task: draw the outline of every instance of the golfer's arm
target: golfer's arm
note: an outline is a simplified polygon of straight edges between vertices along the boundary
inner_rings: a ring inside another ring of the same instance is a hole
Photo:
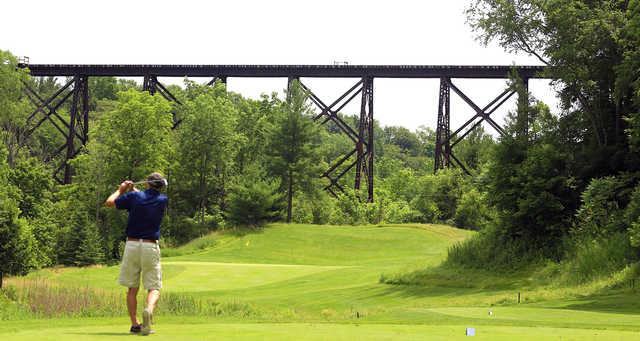
[[[105,203],[106,206],[111,208],[115,207],[115,200],[122,194],[119,189],[118,189],[108,197]]]

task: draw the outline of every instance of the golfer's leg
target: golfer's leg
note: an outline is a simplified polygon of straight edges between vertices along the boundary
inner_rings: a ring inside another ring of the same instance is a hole
[[[147,309],[152,313],[160,297],[160,290],[162,287],[162,276],[160,260],[160,250],[158,245],[154,244],[148,244],[144,246],[143,261],[142,259],[143,267],[142,274],[144,287],[148,290],[147,301]]]
[[[137,305],[137,298],[138,288],[130,288],[128,289],[127,298],[127,305],[128,311],[131,321],[132,326],[136,326],[140,324],[136,317]]]
[[[153,289],[148,291],[147,300],[147,308],[149,312],[153,313],[153,311],[156,306],[160,296],[160,291],[156,289]]]
[[[137,296],[140,280],[141,268],[140,259],[141,251],[138,243],[128,241],[126,244],[120,271],[119,284],[128,288],[127,297],[127,306],[130,318],[133,326],[139,325],[136,315]]]

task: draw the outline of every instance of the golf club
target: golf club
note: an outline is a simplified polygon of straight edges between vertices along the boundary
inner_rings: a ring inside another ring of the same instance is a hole
[[[138,185],[148,183],[162,183],[164,187],[168,186],[168,182],[166,179],[163,179],[159,180],[146,180],[135,182],[134,181],[133,185]]]

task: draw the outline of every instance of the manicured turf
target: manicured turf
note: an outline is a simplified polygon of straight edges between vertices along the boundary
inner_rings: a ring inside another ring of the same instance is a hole
[[[263,230],[240,234],[227,233],[211,235],[178,249],[166,250],[163,262],[164,292],[223,302],[240,302],[252,308],[252,314],[197,317],[179,316],[163,313],[162,300],[157,315],[156,339],[271,339],[275,340],[374,339],[412,340],[464,338],[465,327],[476,327],[477,339],[599,339],[603,338],[626,339],[640,338],[640,308],[636,296],[623,292],[597,296],[579,296],[565,288],[538,288],[519,273],[512,278],[490,277],[472,272],[452,275],[416,286],[380,284],[380,277],[437,266],[444,258],[448,246],[469,236],[471,232],[443,226],[430,225],[370,227],[342,227],[275,224]],[[116,318],[1,321],[0,339],[72,339],[87,340],[113,338],[127,330],[127,318]],[[61,286],[98,288],[107,292],[123,292],[116,282],[119,267],[93,267],[43,270],[19,279],[10,279],[8,284],[36,279]],[[523,304],[516,304],[517,292],[522,292]],[[485,283],[499,282],[491,287]]]
[[[347,324],[313,323],[202,323],[191,324],[181,321],[181,323],[168,322],[156,328],[157,332],[149,337],[155,340],[328,340],[441,340],[470,339],[465,336],[466,325],[414,325],[392,324]],[[475,328],[476,336],[471,340],[539,340],[543,339],[564,340],[601,340],[605,337],[615,340],[637,340],[638,332],[567,328],[483,326]],[[111,323],[95,325],[32,328],[9,334],[0,333],[0,337],[15,340],[89,340],[103,340],[124,339],[132,337],[127,331],[123,331],[122,324]],[[82,321],[87,325],[95,321]]]

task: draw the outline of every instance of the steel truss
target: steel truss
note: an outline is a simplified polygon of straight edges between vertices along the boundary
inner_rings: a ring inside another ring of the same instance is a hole
[[[516,93],[518,92],[514,87],[510,86],[485,106],[481,108],[456,86],[452,82],[450,78],[443,76],[440,80],[440,92],[438,108],[438,122],[436,132],[436,143],[434,169],[434,173],[441,169],[447,168],[452,165],[452,161],[466,173],[471,174],[465,166],[453,153],[452,149],[473,131],[473,130],[483,122],[486,122],[503,137],[506,134],[503,128],[491,118],[491,115]],[[450,127],[450,97],[451,89],[476,112],[473,116],[455,131],[451,132]],[[526,91],[528,94],[528,77],[524,81]]]
[[[27,118],[25,131],[21,138],[24,142],[30,135],[47,120],[65,137],[65,144],[59,147],[51,157],[55,158],[65,151],[64,161],[56,167],[53,176],[59,182],[65,184],[71,183],[72,171],[69,161],[79,154],[82,148],[88,141],[89,120],[88,116],[89,108],[88,77],[83,75],[76,75],[47,99],[41,97],[28,83],[24,83],[25,87],[25,94],[36,108]],[[71,97],[71,101],[68,121],[57,112],[63,104],[67,103]]]
[[[37,65],[28,65],[24,62],[20,67],[28,67],[32,76],[67,76],[72,78],[49,98],[40,97],[27,83],[25,92],[31,102],[36,106],[36,110],[28,117],[26,129],[20,140],[25,141],[43,122],[48,121],[65,137],[65,144],[55,151],[53,158],[64,152],[65,161],[55,169],[54,178],[61,183],[71,183],[72,170],[68,162],[76,156],[88,141],[88,77],[101,76],[130,77],[144,77],[143,89],[153,95],[158,93],[170,102],[182,104],[163,84],[158,81],[158,77],[213,77],[207,85],[212,85],[219,81],[226,84],[227,77],[288,77],[289,81],[303,77],[360,78],[357,82],[328,106],[306,86],[300,83],[320,112],[314,119],[322,124],[331,122],[354,143],[354,149],[336,161],[321,175],[330,181],[325,189],[334,195],[345,189],[339,182],[348,172],[355,168],[355,178],[354,189],[360,190],[365,178],[367,189],[367,202],[373,202],[374,137],[373,78],[440,78],[440,84],[434,172],[455,164],[468,173],[464,165],[452,152],[453,148],[481,123],[486,122],[501,134],[506,133],[490,116],[516,92],[510,87],[482,109],[452,83],[451,78],[506,79],[514,68],[525,81],[525,89],[528,89],[528,78],[538,78],[543,68],[538,66],[510,66],[400,65],[340,65],[336,66],[318,65]],[[450,95],[452,90],[475,111],[475,115],[453,133],[450,128]],[[356,127],[351,127],[337,114],[359,95],[361,99],[360,116]],[[64,118],[56,111],[71,100],[69,120]],[[173,110],[174,129],[181,123]]]
[[[355,167],[355,178],[354,189],[357,191],[361,189],[362,180],[363,176],[367,183],[367,202],[373,202],[373,165],[374,159],[373,136],[373,77],[364,77],[347,90],[329,105],[325,104],[316,94],[296,77],[289,77],[289,85],[293,79],[298,79],[300,85],[308,95],[310,101],[321,110],[313,119],[323,125],[329,122],[333,122],[339,130],[352,140],[355,148],[333,163],[321,176],[329,180],[329,184],[324,189],[336,197],[337,191],[344,192],[344,188],[338,181]],[[358,126],[354,128],[344,121],[338,114],[342,109],[360,95],[361,97],[361,108]]]
[[[181,101],[176,98],[162,83],[158,81],[157,76],[149,75],[145,75],[143,81],[143,91],[148,91],[152,95],[158,93],[162,95],[167,101],[175,103],[182,105]],[[172,110],[173,122],[173,129],[177,128],[177,126],[181,123],[182,119],[178,119],[175,110]]]

